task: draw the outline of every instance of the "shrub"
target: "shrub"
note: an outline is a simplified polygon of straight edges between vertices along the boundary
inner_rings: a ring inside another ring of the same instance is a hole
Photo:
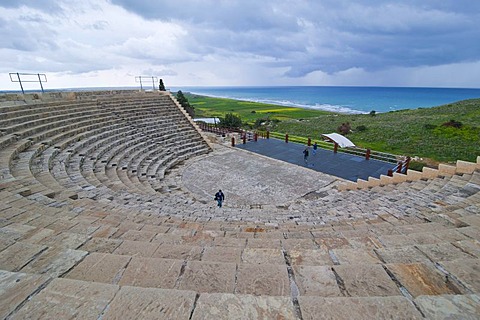
[[[367,127],[363,125],[361,125],[357,127],[356,130],[357,131],[362,132],[367,130]]]
[[[194,113],[195,113],[194,109],[190,104],[187,98],[186,98],[181,90],[180,89],[177,93],[176,99],[185,110],[191,117],[194,117]]]
[[[220,127],[229,128],[239,128],[242,126],[242,122],[241,117],[232,113],[227,113],[225,116],[225,118],[220,118],[220,122],[219,125]]]
[[[369,115],[373,117],[374,116],[376,116],[376,112],[377,111],[374,110],[370,111]]]
[[[461,122],[453,120],[449,120],[451,121],[442,124],[442,126],[448,127],[461,128],[463,124]]]
[[[342,134],[345,135],[351,132],[351,127],[349,122],[345,122],[347,123],[342,123],[342,125],[337,128],[337,131]]]
[[[425,123],[424,128],[428,130],[432,130],[436,128],[436,125],[430,124],[426,124]]]

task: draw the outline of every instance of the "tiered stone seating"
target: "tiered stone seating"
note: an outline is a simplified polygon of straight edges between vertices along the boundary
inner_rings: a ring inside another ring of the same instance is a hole
[[[0,152],[2,179],[0,188],[0,317],[11,319],[47,318],[128,319],[132,318],[179,319],[316,319],[321,318],[344,319],[438,319],[447,318],[476,319],[480,313],[480,243],[480,171],[465,172],[356,190],[338,191],[339,180],[317,192],[280,205],[266,205],[262,208],[248,208],[232,204],[217,210],[182,187],[180,180],[184,166],[172,167],[175,162],[195,163],[210,156],[204,155],[206,145],[181,117],[155,121],[155,101],[168,102],[168,98],[128,96],[110,99],[119,102],[119,109],[100,94],[82,97],[86,107],[93,97],[102,100],[102,110],[111,110],[100,120],[91,119],[91,126],[44,144],[53,135],[30,141],[27,136],[6,141]],[[222,152],[236,152],[239,158],[244,152],[216,146]],[[143,114],[139,105],[153,103]],[[170,134],[178,127],[183,139]]]

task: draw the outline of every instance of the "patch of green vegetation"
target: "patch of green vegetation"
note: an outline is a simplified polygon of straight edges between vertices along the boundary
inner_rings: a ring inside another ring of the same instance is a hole
[[[281,106],[261,103],[220,98],[216,98],[194,95],[188,93],[184,93],[190,103],[195,109],[195,117],[224,117],[228,113],[233,113],[241,117],[242,122],[253,125],[257,119],[268,117],[272,120],[275,119],[282,121],[293,119],[319,117],[317,116],[328,114],[328,112],[290,107]]]
[[[458,159],[475,162],[477,157],[480,153],[480,99],[467,100],[432,108],[424,108],[412,110],[403,110],[385,113],[377,113],[373,116],[369,114],[340,114],[315,110],[287,107],[250,102],[187,95],[190,102],[195,108],[197,117],[224,117],[225,113],[233,112],[241,117],[242,121],[252,126],[257,119],[276,119],[281,121],[271,121],[269,128],[272,133],[276,132],[281,137],[287,133],[292,137],[306,139],[310,137],[313,141],[320,140],[320,134],[336,132],[338,127],[343,123],[350,123],[352,131],[346,136],[358,146],[383,152],[427,158],[440,162],[451,162]],[[453,120],[462,124],[460,128],[443,125]]]

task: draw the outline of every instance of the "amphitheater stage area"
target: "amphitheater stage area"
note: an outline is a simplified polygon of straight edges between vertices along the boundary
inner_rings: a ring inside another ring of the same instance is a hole
[[[354,183],[304,166],[301,146],[287,156],[299,162],[294,164],[230,146],[229,138],[203,133],[170,93],[117,90],[0,95],[0,319],[284,319],[288,320],[327,319],[480,319],[480,155],[475,162],[459,161],[423,171]],[[226,196],[225,206],[218,208],[212,197],[221,188]],[[320,150],[318,156],[321,162],[329,156]]]
[[[370,177],[378,178],[382,175],[386,175],[389,169],[393,168],[395,164],[372,159],[368,160],[358,156],[345,153],[335,153],[332,151],[318,148],[316,155],[313,155],[313,148],[309,147],[309,155],[307,165],[303,159],[303,152],[305,145],[291,142],[287,143],[279,139],[272,138],[268,139],[260,139],[256,142],[251,141],[244,144],[237,144],[236,147],[242,149],[277,159],[304,167],[348,180],[353,181],[360,179],[366,180]]]

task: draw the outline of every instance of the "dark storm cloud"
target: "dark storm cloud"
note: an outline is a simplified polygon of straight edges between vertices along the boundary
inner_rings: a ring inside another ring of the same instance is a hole
[[[189,49],[198,54],[211,53],[222,55],[246,54],[259,56],[279,62],[277,66],[288,67],[287,76],[300,77],[314,71],[321,71],[331,73],[356,68],[372,71],[395,67],[434,66],[480,60],[480,29],[477,24],[480,19],[480,1],[428,0],[384,1],[329,1],[201,1],[161,1],[111,0],[116,4],[147,19],[178,22],[189,31]]]

